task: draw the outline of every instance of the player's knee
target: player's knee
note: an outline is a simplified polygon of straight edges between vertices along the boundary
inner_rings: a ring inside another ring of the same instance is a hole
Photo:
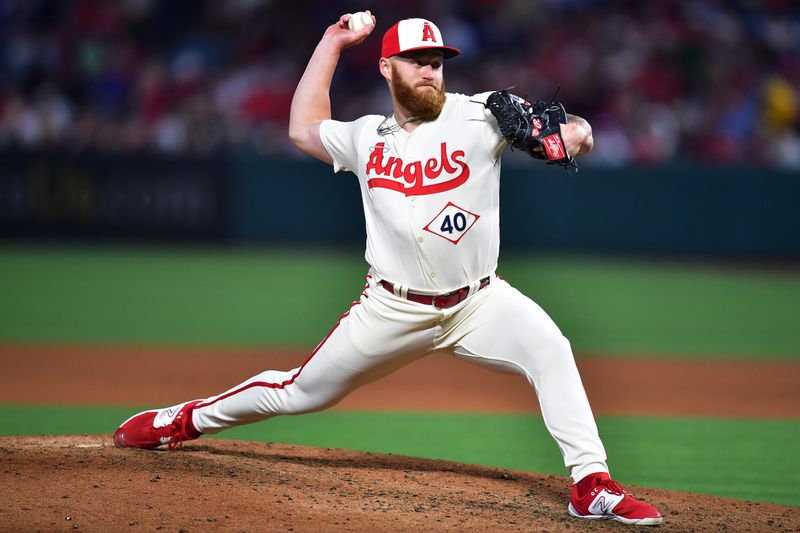
[[[544,364],[549,364],[563,362],[571,362],[573,359],[573,355],[570,342],[566,337],[559,333],[540,340],[537,351],[537,358]]]
[[[317,390],[313,394],[305,392],[298,388],[291,395],[291,399],[285,404],[285,414],[293,415],[310,413],[324,410],[334,406],[341,400],[342,396]]]
[[[559,355],[559,356],[564,357],[571,359],[573,356],[573,354],[570,341],[563,335],[559,335],[551,341],[553,347],[553,351]]]
[[[310,401],[300,402],[294,402],[286,406],[284,414],[289,415],[295,415],[306,414],[325,410],[335,405],[339,401],[323,401],[319,398],[315,398]]]
[[[540,375],[546,371],[566,365],[574,364],[574,359],[569,341],[559,332],[558,334],[544,337],[540,336],[533,339],[529,339],[527,344],[518,348],[517,355],[513,360],[520,370],[530,376]]]

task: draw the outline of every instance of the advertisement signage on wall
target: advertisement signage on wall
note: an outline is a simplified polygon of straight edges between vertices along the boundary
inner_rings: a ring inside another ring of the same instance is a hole
[[[226,231],[227,163],[224,158],[180,159],[152,156],[115,156],[24,153],[5,153],[0,160],[0,229],[7,236],[48,237],[96,237],[161,239],[166,238],[211,239],[224,237]]]

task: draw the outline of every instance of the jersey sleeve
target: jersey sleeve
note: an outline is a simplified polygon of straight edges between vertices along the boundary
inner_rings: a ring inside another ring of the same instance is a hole
[[[320,125],[320,137],[323,144],[333,161],[334,173],[342,170],[355,171],[357,167],[358,147],[358,141],[364,128],[370,117],[366,116],[355,121],[347,122],[332,120],[324,120]]]
[[[486,125],[483,129],[483,141],[487,150],[495,160],[499,159],[503,151],[507,145],[505,138],[501,135],[499,127],[495,118],[485,105],[476,106],[478,115],[479,120],[485,121]],[[480,93],[469,98],[473,102],[485,103],[492,91]]]

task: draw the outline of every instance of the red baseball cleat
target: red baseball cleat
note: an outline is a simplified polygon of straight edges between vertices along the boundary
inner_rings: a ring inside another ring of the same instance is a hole
[[[569,514],[574,517],[588,519],[602,519],[615,520],[626,524],[637,525],[658,525],[663,522],[663,518],[655,507],[638,500],[625,491],[621,485],[611,479],[607,473],[596,473],[588,476],[573,486],[572,497],[568,509]]]
[[[128,419],[119,426],[114,434],[114,442],[117,447],[133,447],[151,449],[166,444],[172,449],[180,448],[183,441],[196,439],[202,434],[193,427],[191,420],[191,410],[203,400],[195,400],[167,408],[141,412]]]

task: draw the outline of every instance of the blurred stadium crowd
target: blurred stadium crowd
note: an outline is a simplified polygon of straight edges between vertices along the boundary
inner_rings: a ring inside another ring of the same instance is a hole
[[[704,163],[734,164],[745,162],[800,170],[800,3],[796,0],[517,0],[395,0],[352,2],[307,0],[0,0],[0,147],[86,149],[125,153],[148,149],[177,155],[235,149],[296,155],[287,138],[288,113],[294,88],[324,29],[342,13],[370,8],[379,17],[376,35],[343,55],[331,92],[335,118],[352,119],[363,114],[391,112],[385,83],[376,70],[382,32],[398,19],[419,15],[437,22],[448,44],[461,48],[464,54],[446,64],[445,77],[449,91],[471,93],[516,86],[516,91],[533,99],[550,97],[558,86],[569,111],[587,117],[595,129],[596,149],[587,162],[597,165],[653,164],[685,158]]]

